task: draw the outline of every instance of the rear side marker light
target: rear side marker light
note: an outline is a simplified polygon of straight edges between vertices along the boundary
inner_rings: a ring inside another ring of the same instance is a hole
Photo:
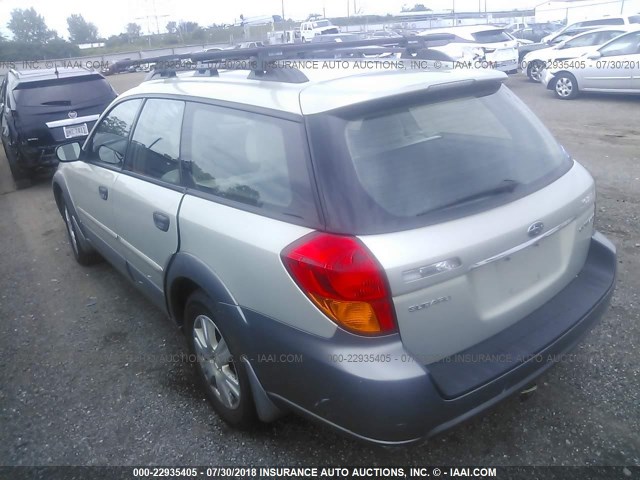
[[[341,236],[315,232],[304,237],[285,248],[281,254],[282,261],[295,282],[308,297],[323,313],[340,326],[352,332],[367,335],[383,335],[397,331],[395,316],[389,287],[384,272],[370,251],[355,237]]]

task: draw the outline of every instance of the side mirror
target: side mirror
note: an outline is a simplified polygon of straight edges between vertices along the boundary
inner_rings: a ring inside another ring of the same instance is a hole
[[[602,53],[598,51],[590,53],[587,56],[588,59],[593,60],[597,60],[601,58],[602,57]]]
[[[81,145],[77,142],[61,145],[56,148],[56,156],[60,162],[71,162],[79,160],[81,151]]]

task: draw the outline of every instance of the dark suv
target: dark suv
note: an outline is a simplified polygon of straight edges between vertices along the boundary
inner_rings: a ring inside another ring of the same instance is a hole
[[[72,69],[55,69],[24,71],[11,70],[2,83],[0,94],[2,141],[17,188],[24,188],[30,184],[32,175],[38,170],[51,168],[57,165],[55,149],[58,145],[73,140],[82,140],[86,137],[101,113],[117,95],[111,86],[101,74],[88,70],[76,68]]]

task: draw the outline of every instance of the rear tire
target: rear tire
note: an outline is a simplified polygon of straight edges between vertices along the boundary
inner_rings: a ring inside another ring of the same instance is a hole
[[[76,227],[78,221],[77,220],[72,212],[68,209],[67,205],[63,203],[62,208],[63,218],[65,223],[69,240],[74,257],[79,264],[84,266],[88,266],[99,262],[101,258],[97,252],[90,247],[88,247],[82,239]]]
[[[22,166],[20,160],[20,153],[10,146],[7,148],[3,141],[3,145],[5,153],[16,188],[18,190],[24,189],[30,187],[32,183],[31,173]]]
[[[553,84],[554,92],[557,98],[564,100],[568,100],[576,98],[579,94],[579,88],[575,76],[567,72],[561,72],[554,77]]]
[[[208,399],[220,417],[235,428],[247,429],[255,425],[257,417],[248,377],[244,366],[240,360],[239,353],[223,326],[215,314],[216,308],[215,303],[199,289],[188,298],[185,310],[185,332],[191,353],[196,355],[196,368],[199,381]]]

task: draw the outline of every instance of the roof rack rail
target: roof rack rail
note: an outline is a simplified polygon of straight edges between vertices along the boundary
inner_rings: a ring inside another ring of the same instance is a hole
[[[405,58],[417,55],[421,58],[428,58],[425,52],[431,48],[448,44],[456,37],[451,34],[439,33],[416,36],[403,36],[339,42],[324,42],[300,44],[274,45],[182,54],[167,56],[152,57],[138,60],[124,60],[117,63],[125,67],[151,63],[155,63],[155,68],[145,80],[160,77],[168,78],[177,76],[177,72],[195,70],[197,76],[218,76],[218,70],[250,70],[249,78],[294,83],[302,83],[308,81],[305,75],[294,68],[281,67],[278,62],[295,59],[318,58],[331,58],[336,56],[379,55],[385,53],[400,53]]]

